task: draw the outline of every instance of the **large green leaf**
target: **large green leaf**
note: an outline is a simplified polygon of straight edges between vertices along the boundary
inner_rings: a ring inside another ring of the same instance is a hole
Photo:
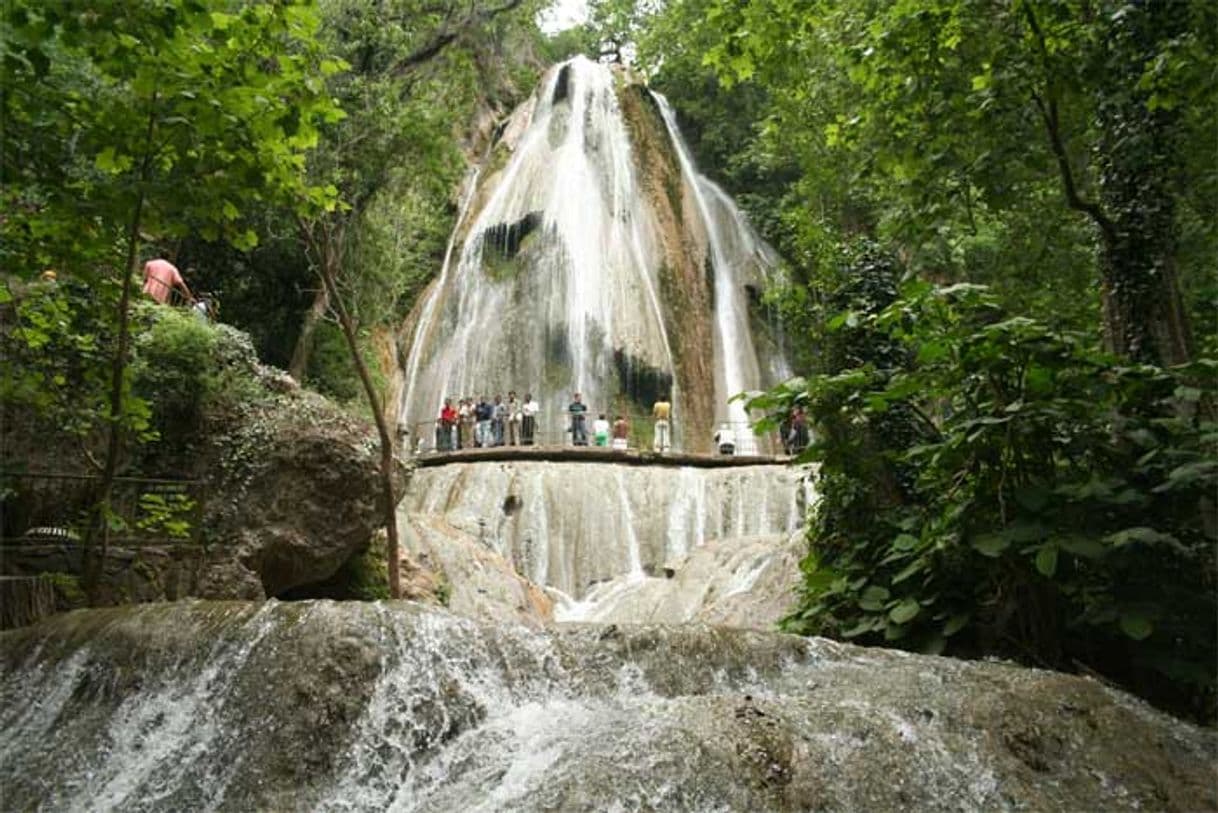
[[[890,611],[889,615],[889,619],[896,624],[906,624],[918,615],[921,610],[920,604],[915,599],[905,599]]]

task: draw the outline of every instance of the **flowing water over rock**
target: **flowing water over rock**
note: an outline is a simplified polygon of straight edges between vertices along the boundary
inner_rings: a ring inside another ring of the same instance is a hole
[[[519,572],[539,584],[554,587],[578,599],[594,584],[621,575],[642,575],[685,555],[708,540],[760,536],[784,536],[802,525],[806,498],[802,470],[784,466],[746,466],[718,469],[590,463],[519,462],[456,464],[417,470],[399,510],[410,516],[441,517],[454,528],[476,538],[516,564]]]
[[[442,273],[408,320],[401,420],[408,425],[434,420],[445,397],[532,391],[543,405],[542,425],[557,427],[572,392],[579,390],[595,411],[647,412],[658,394],[674,389],[675,431],[689,449],[709,446],[713,421],[746,419],[742,406],[728,406],[730,395],[760,387],[786,371],[780,354],[769,347],[760,351],[753,339],[746,286],[761,289],[776,260],[728,198],[696,171],[667,105],[624,72],[578,58],[550,70],[531,99],[511,117],[483,172],[474,180]]]
[[[450,811],[553,810],[1201,810],[1214,808],[1215,734],[1171,719],[1093,681],[1035,670],[856,648],[816,639],[704,627],[574,626],[544,633],[509,624],[486,625],[415,604],[193,603],[76,612],[0,636],[0,783],[4,810],[127,811],[195,810]]]

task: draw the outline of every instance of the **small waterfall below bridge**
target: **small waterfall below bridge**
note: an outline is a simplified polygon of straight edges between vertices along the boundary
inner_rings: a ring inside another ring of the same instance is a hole
[[[793,603],[805,511],[812,497],[805,470],[778,464],[708,468],[580,462],[513,461],[446,464],[417,470],[399,509],[399,526],[409,548],[445,573],[456,589],[453,607],[476,616],[487,611],[484,595],[501,587],[487,582],[487,558],[494,555],[502,563],[493,570],[499,582],[517,576],[548,593],[554,607],[539,620],[658,621],[673,623],[702,620],[761,627],[773,625]],[[772,567],[772,577],[755,590],[760,572]],[[766,613],[755,613],[759,603],[767,606]]]

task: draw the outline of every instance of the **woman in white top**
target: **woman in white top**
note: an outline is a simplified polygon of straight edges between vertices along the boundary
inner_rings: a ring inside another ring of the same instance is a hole
[[[605,414],[600,414],[593,424],[594,445],[601,447],[607,447],[609,441],[610,425]]]

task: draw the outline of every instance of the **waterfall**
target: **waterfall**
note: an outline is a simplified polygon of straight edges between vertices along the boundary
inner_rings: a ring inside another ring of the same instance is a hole
[[[419,541],[410,520],[424,520],[433,528],[437,522],[475,541],[488,529],[502,529],[494,547],[505,556],[531,551],[532,560],[520,562],[519,573],[537,578],[538,584],[578,598],[599,582],[657,571],[662,565],[707,543],[708,528],[716,528],[715,539],[784,538],[802,526],[803,515],[790,507],[802,501],[804,470],[779,466],[746,466],[711,470],[590,463],[520,462],[510,463],[457,463],[417,470],[399,508],[400,524],[408,544]],[[502,522],[510,510],[511,522]]]
[[[446,396],[533,389],[546,408],[544,414],[556,422],[572,390],[583,391],[586,400],[599,405],[609,402],[608,382],[614,345],[624,347],[654,367],[669,371],[675,366],[657,294],[652,239],[634,208],[643,195],[636,182],[630,143],[618,105],[611,72],[580,58],[552,70],[525,112],[530,121],[489,198],[477,209],[452,274],[441,276],[420,316],[414,343],[424,343],[437,325],[448,338],[443,342],[413,352],[408,378],[415,382],[425,370],[426,384],[410,386],[402,407],[408,420],[432,419]],[[545,370],[546,359],[562,371]],[[567,96],[556,92],[561,80]],[[516,263],[527,266],[527,270],[507,267]],[[498,272],[515,278],[494,278]]]
[[[539,421],[551,443],[560,442],[566,404],[577,390],[594,412],[626,412],[641,420],[659,394],[672,392],[675,426],[699,448],[709,447],[713,419],[745,422],[743,407],[725,404],[730,395],[772,383],[762,372],[784,367],[781,361],[760,362],[751,336],[744,285],[764,282],[773,258],[729,199],[696,171],[665,102],[650,96],[625,73],[579,57],[550,69],[528,102],[515,111],[478,173],[470,180],[441,273],[413,313],[399,414],[406,425],[433,421],[444,399],[532,391],[543,409]],[[670,159],[671,152],[679,177],[655,176],[655,167]],[[713,288],[701,292],[704,263],[714,266]],[[680,204],[681,188],[697,203],[686,213]],[[746,432],[738,432],[742,452],[754,443]],[[690,346],[691,335],[704,336],[704,347]],[[715,365],[697,373],[703,354]],[[705,312],[687,303],[708,302]],[[683,391],[689,381],[699,392]]]
[[[715,289],[714,306],[719,366],[718,373],[722,379],[723,401],[756,386],[760,379],[748,318],[747,306],[738,267],[739,253],[728,253],[720,211],[725,209],[728,227],[732,229],[734,235],[743,235],[746,248],[753,249],[754,244],[739,212],[721,190],[695,170],[691,156],[677,125],[675,113],[662,95],[655,94],[686,179],[706,230],[714,273]],[[749,417],[742,402],[733,400],[723,405],[725,419],[737,428],[749,426]],[[737,430],[737,445],[740,453],[751,454],[757,451],[753,435]],[[729,201],[725,208],[721,201]]]
[[[473,167],[464,183],[464,192],[453,231],[448,240],[438,282],[428,290],[423,299],[422,311],[417,320],[409,354],[405,366],[406,385],[404,389],[403,403],[409,403],[414,392],[426,331],[433,326],[433,316],[439,300],[439,292],[444,289],[448,279],[452,258],[457,236],[461,229],[474,196],[481,167]],[[443,403],[436,405],[436,414]],[[407,416],[400,416],[400,420]]]

